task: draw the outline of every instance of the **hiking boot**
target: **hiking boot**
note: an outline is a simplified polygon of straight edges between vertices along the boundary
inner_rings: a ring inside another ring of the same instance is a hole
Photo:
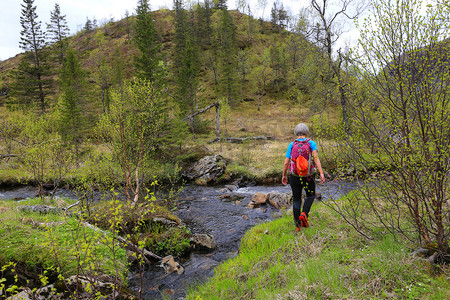
[[[299,232],[301,231],[301,227],[296,227],[296,231]]]
[[[301,222],[301,227],[309,227],[309,222],[308,224],[307,216],[305,212],[302,212],[300,216],[299,215],[300,224]]]

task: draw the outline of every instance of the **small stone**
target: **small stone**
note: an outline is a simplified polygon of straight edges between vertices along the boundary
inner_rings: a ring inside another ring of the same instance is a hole
[[[219,195],[218,197],[219,199],[230,198],[231,196],[231,194],[229,193],[225,193],[227,194]]]

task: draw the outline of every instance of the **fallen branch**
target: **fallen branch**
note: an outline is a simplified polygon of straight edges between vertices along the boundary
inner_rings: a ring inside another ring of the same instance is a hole
[[[117,235],[113,236],[120,242],[124,244],[130,249],[140,254],[149,265],[151,263],[150,262],[147,258],[147,256],[152,257],[158,260],[162,260],[162,257],[159,256],[145,249],[141,249],[136,245]],[[106,232],[99,228],[87,222],[82,222],[83,225],[92,229],[96,231],[99,231],[105,234],[106,234]]]
[[[77,202],[71,205],[66,208],[63,208],[64,211],[67,211],[73,207],[78,205],[80,201],[77,201]]]
[[[18,157],[24,155],[22,154],[0,154],[0,159],[7,158]]]
[[[194,118],[195,116],[204,112],[208,110],[213,107],[218,107],[220,104],[217,102],[215,102],[213,103],[201,110],[194,113],[193,114],[186,117],[181,121],[185,121],[185,120]]]
[[[139,248],[138,246],[134,244],[119,236],[114,237],[119,241],[124,244],[129,248],[134,251],[140,254],[145,259],[146,263],[150,264],[150,262],[147,258],[147,256],[154,258],[158,260],[162,260],[162,257],[159,256],[149,251],[144,248],[144,249]]]
[[[213,143],[221,141],[226,141],[232,143],[242,143],[247,140],[273,140],[273,137],[256,136],[256,137],[235,138],[231,137],[225,138],[217,138],[210,141],[209,142],[209,143]]]

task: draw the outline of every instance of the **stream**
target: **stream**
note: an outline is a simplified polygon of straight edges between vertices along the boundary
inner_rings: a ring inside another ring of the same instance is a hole
[[[192,253],[186,258],[176,259],[185,269],[184,274],[179,275],[175,272],[167,275],[162,268],[156,264],[148,267],[143,274],[143,282],[142,291],[143,299],[163,299],[163,292],[166,298],[177,299],[184,299],[189,287],[194,287],[201,284],[214,275],[214,269],[222,262],[237,255],[241,239],[247,230],[260,223],[269,221],[282,215],[280,211],[267,204],[258,208],[250,209],[246,207],[251,200],[253,195],[258,192],[267,193],[274,191],[285,193],[290,192],[290,186],[251,186],[239,188],[235,186],[205,187],[206,186],[187,185],[181,193],[175,213],[190,229],[193,234],[200,233],[206,233],[213,236],[217,247],[212,253]],[[322,193],[322,201],[332,198],[336,198],[357,187],[357,182],[330,181],[322,185],[317,185],[316,191]],[[21,188],[0,189],[0,200],[17,200],[35,197],[35,189],[31,187],[19,187]],[[141,279],[139,273],[130,273],[128,280],[130,288],[137,293],[140,287]],[[57,192],[56,196],[76,199],[76,192],[62,189]],[[228,194],[226,198],[221,196]]]

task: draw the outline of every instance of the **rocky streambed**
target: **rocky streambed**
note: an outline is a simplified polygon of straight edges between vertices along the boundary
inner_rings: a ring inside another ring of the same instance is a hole
[[[130,288],[136,292],[142,287],[142,294],[144,299],[163,299],[163,294],[173,299],[184,299],[188,288],[203,283],[214,274],[214,269],[222,262],[237,255],[241,239],[247,230],[258,223],[270,221],[280,216],[280,210],[269,204],[260,204],[253,202],[255,194],[285,195],[290,193],[290,186],[243,186],[231,185],[215,187],[189,185],[184,188],[176,205],[177,209],[175,213],[190,229],[193,234],[203,234],[211,236],[216,248],[210,251],[194,251],[188,257],[177,259],[184,269],[183,275],[176,272],[167,274],[163,268],[157,264],[149,266],[145,271],[142,278],[139,273],[130,273],[128,279]],[[321,196],[322,200],[338,197],[355,188],[357,184],[353,182],[332,181],[316,187]],[[17,188],[0,189],[0,199],[7,200],[19,200],[35,196],[35,189],[31,187],[21,187]],[[60,189],[56,196],[77,199],[77,193],[67,189]],[[281,197],[281,205],[285,198]]]
[[[201,233],[212,235],[217,246],[213,251],[205,253],[192,252],[187,258],[177,260],[183,265],[185,272],[180,275],[175,272],[168,274],[159,266],[153,265],[144,273],[143,282],[143,299],[162,299],[164,294],[176,299],[184,299],[188,288],[202,283],[214,275],[214,269],[222,262],[230,258],[237,256],[240,242],[246,231],[256,224],[269,221],[282,215],[280,210],[268,204],[252,206],[254,195],[258,193],[267,194],[287,194],[291,192],[290,186],[254,186],[240,187],[231,185],[219,187],[209,187],[192,185],[185,187],[181,194],[175,214],[188,225],[194,235]],[[338,197],[355,188],[357,184],[353,182],[340,182],[336,181],[318,185],[317,190],[321,195],[323,200]],[[140,277],[138,273],[130,275],[129,282],[131,288],[137,291],[140,287]]]

